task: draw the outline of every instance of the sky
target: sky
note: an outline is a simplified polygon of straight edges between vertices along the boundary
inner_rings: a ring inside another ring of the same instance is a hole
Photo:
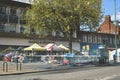
[[[102,6],[102,10],[104,13],[104,17],[106,15],[110,15],[111,16],[111,20],[115,21],[113,20],[115,20],[115,7],[114,3],[115,5],[115,0],[103,0]],[[116,0],[116,20],[119,20],[120,22],[120,0]]]
[[[106,15],[110,15],[111,16],[111,20],[114,21],[115,19],[115,4],[114,6],[115,2],[116,1],[116,20],[119,20],[120,22],[120,3],[119,5],[120,1],[120,0],[105,0],[101,0],[103,1],[102,6],[102,10],[105,18]],[[30,0],[28,0],[17,0],[19,1],[26,2]],[[103,17],[103,19],[104,19],[104,18]]]

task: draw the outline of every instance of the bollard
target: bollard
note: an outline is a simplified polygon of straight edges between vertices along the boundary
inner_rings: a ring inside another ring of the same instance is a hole
[[[22,68],[22,63],[21,62],[17,62],[16,67],[17,72],[19,69],[21,72]]]
[[[18,61],[16,66],[17,72],[18,70]]]
[[[3,62],[3,73],[4,71],[4,66],[5,66]]]
[[[8,64],[9,63],[5,62],[3,64],[3,72],[8,72]]]
[[[22,69],[22,63],[20,61],[20,72]]]

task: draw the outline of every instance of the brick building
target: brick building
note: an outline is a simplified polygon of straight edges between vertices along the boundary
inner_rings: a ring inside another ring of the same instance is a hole
[[[114,21],[111,21],[111,19],[110,15],[107,15],[105,18],[104,22],[101,24],[99,30],[98,28],[98,33],[100,33],[109,34],[107,35],[111,37],[107,38],[110,40],[110,38],[113,38],[113,43],[115,43],[114,39],[115,40],[114,36],[115,37],[116,34],[117,36],[117,45],[119,49],[120,45],[120,39],[119,41],[120,37],[120,25],[118,25],[118,21],[115,22],[117,23],[115,27]],[[114,47],[115,44],[111,45]],[[109,35],[114,35],[112,36]],[[109,43],[109,42],[108,41],[108,43]]]
[[[120,25],[116,25],[117,28],[116,29],[113,21],[111,21],[111,18],[108,14],[105,18],[104,22],[103,22],[98,30],[98,32],[102,33],[115,34],[115,31],[118,35],[120,31],[119,26]]]

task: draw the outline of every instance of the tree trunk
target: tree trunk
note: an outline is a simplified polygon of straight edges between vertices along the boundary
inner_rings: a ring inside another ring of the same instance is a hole
[[[70,53],[72,53],[72,29],[70,30],[69,41],[69,45]]]
[[[72,54],[72,38],[70,38],[69,43],[70,54],[71,52]]]

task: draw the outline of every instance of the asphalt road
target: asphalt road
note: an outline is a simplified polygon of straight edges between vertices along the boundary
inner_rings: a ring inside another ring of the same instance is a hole
[[[0,75],[0,80],[120,80],[120,66],[107,66],[105,67],[98,67],[86,68],[82,68],[72,71],[68,71],[66,72],[67,71],[60,72],[62,71],[58,72],[60,71],[53,72],[37,73],[26,74],[18,75],[1,76]]]

